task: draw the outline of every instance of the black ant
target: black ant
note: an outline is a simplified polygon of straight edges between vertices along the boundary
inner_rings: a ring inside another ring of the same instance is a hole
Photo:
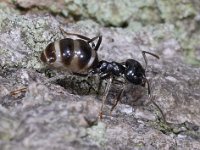
[[[120,63],[114,61],[110,62],[103,60],[99,61],[97,52],[101,43],[102,39],[101,35],[96,36],[92,38],[89,38],[85,36],[73,33],[67,33],[61,29],[63,33],[70,35],[76,36],[80,39],[75,39],[67,38],[63,39],[50,43],[42,53],[41,56],[41,60],[45,63],[56,68],[62,69],[77,75],[81,75],[86,76],[95,75],[95,74],[99,75],[100,79],[103,80],[107,79],[108,81],[102,101],[102,104],[100,113],[100,117],[102,117],[102,110],[112,82],[114,78],[121,77],[125,79],[124,85],[120,92],[114,105],[112,106],[111,110],[112,111],[120,100],[124,92],[125,86],[127,82],[145,87],[147,83],[148,95],[154,105],[158,108],[161,113],[164,120],[165,120],[162,111],[156,103],[152,99],[150,86],[149,82],[146,77],[145,72],[147,65],[147,61],[146,54],[151,55],[158,59],[160,57],[152,53],[145,51],[141,51],[145,62],[145,70],[139,62],[133,59],[128,59],[124,62]],[[96,39],[98,43],[94,44],[94,42]]]

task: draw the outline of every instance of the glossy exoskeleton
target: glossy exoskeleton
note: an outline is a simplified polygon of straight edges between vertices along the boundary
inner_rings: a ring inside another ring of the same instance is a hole
[[[98,74],[101,80],[108,80],[102,101],[101,111],[100,112],[100,116],[102,116],[102,110],[113,79],[118,78],[116,77],[121,77],[125,79],[124,85],[119,94],[117,98],[116,102],[111,109],[111,112],[120,100],[122,96],[127,82],[145,87],[147,83],[148,93],[149,97],[151,97],[150,85],[146,77],[145,72],[147,64],[146,54],[149,54],[157,58],[159,58],[158,56],[150,52],[142,51],[142,54],[146,65],[144,69],[141,64],[137,61],[133,59],[128,59],[124,62],[119,63],[114,61],[110,62],[103,60],[99,61],[97,52],[101,43],[102,39],[101,34],[91,39],[82,35],[72,33],[68,33],[62,30],[62,31],[69,35],[77,36],[80,39],[75,39],[67,38],[57,41],[50,43],[42,53],[41,56],[41,60],[45,63],[49,65],[54,67],[63,69],[75,74],[84,75],[93,75]],[[158,108],[162,115],[163,115],[161,110],[156,103],[152,101],[157,108]],[[98,43],[94,44],[94,42],[96,39]]]

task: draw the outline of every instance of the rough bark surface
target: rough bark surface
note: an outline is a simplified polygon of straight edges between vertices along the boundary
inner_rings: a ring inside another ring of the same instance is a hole
[[[111,150],[124,149],[128,150],[137,149],[199,149],[200,145],[200,79],[200,68],[189,65],[185,61],[185,55],[183,51],[183,43],[177,37],[177,31],[173,24],[169,23],[153,26],[141,27],[139,31],[134,31],[130,28],[119,28],[105,27],[101,24],[96,23],[90,19],[82,21],[63,23],[62,19],[56,18],[49,14],[34,14],[32,13],[22,14],[17,10],[9,8],[8,5],[1,4],[0,15],[0,150],[47,149],[75,149],[96,149],[107,149]],[[144,66],[144,61],[142,57],[141,50],[149,51],[160,56],[159,60],[147,55],[148,61],[147,75],[151,85],[151,89],[154,100],[164,113],[167,123],[163,122],[161,115],[157,108],[151,104],[148,98],[146,89],[128,84],[126,88],[124,96],[111,115],[109,113],[121,86],[120,84],[113,85],[110,91],[105,105],[103,111],[104,113],[102,121],[98,117],[101,104],[101,99],[106,82],[103,83],[99,97],[96,96],[99,82],[98,77],[86,78],[77,76],[73,76],[56,70],[49,69],[43,64],[39,58],[41,53],[49,43],[67,37],[61,33],[60,27],[69,32],[78,33],[92,38],[99,33],[103,35],[103,40],[98,53],[100,58],[109,61],[113,61],[122,62],[129,58],[137,59]],[[27,9],[33,7],[35,4],[20,0],[15,2],[20,6]],[[51,82],[51,77],[59,76],[64,74],[66,78],[61,78]],[[118,24],[122,20],[118,20],[112,24]],[[43,1],[40,1],[40,5],[44,6]],[[97,15],[98,22],[106,22],[99,20]],[[53,2],[49,1],[47,6]],[[98,4],[99,8],[103,7]]]

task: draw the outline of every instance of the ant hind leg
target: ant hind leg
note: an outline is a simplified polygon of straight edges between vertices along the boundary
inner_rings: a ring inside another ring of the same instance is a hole
[[[94,48],[95,51],[97,51],[102,41],[102,36],[100,35],[97,36],[89,40],[88,39],[88,43],[92,42],[98,38],[98,40],[95,47]]]
[[[100,37],[98,36],[97,36],[91,39],[85,36],[79,34],[73,33],[71,33],[67,32],[60,27],[61,32],[68,35],[76,36],[82,39],[87,41],[87,42],[92,44],[92,47],[94,47],[95,51],[97,46],[97,50],[99,46],[98,45],[100,45],[101,41],[100,39],[99,39],[97,43],[97,45],[96,45],[95,45],[93,41],[98,38]],[[99,41],[99,40],[100,40],[100,44]]]

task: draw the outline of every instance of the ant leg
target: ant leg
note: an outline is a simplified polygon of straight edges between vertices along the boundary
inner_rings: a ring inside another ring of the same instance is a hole
[[[112,107],[110,111],[110,116],[112,112],[117,105],[119,101],[120,101],[123,95],[125,89],[125,85],[124,83],[123,87],[117,97],[117,100],[116,100],[114,105]]]
[[[103,107],[106,99],[111,86],[111,84],[113,79],[114,78],[110,77],[108,82],[107,83],[106,87],[103,98],[102,99],[102,103],[99,115],[100,117],[100,119],[102,119],[103,111]]]
[[[151,103],[158,109],[161,114],[162,118],[165,123],[167,123],[163,112],[159,106],[154,102],[151,94],[151,90],[149,81],[146,79],[146,78],[145,76],[146,81],[147,85],[148,95]],[[145,63],[145,70],[146,70],[148,63],[146,56],[146,54],[148,54],[155,57],[155,58],[159,59],[159,56],[155,54],[145,51],[142,51],[142,53]]]
[[[151,94],[150,84],[148,80],[146,78],[147,87],[148,91],[148,95],[151,103],[158,109],[161,114],[162,118],[165,124],[166,123],[167,123],[163,112],[160,107],[156,104],[156,101],[155,103]]]
[[[85,36],[79,34],[73,33],[71,33],[67,32],[60,27],[59,27],[62,33],[64,33],[68,35],[76,36],[82,39],[87,41],[91,40],[91,39]],[[95,45],[92,41],[92,47],[95,47]]]
[[[158,60],[159,58],[159,56],[155,54],[145,51],[142,51],[142,53],[145,63],[145,70],[146,70],[148,63],[146,56],[146,54],[148,54],[157,58]]]
[[[102,41],[102,36],[100,35],[98,40],[94,49],[95,50],[97,51]]]
[[[97,35],[99,36],[94,37],[86,42],[88,42],[88,43],[92,42],[98,38],[97,44],[96,45],[94,49],[96,51],[97,51],[102,41],[102,35]]]
[[[89,40],[91,39],[87,37],[79,34],[66,32],[65,30],[60,27],[59,27],[62,33],[64,33],[68,35],[76,36],[80,38],[88,41]]]
[[[65,31],[60,27],[61,32],[66,33],[64,34],[76,36],[87,41],[89,43],[87,44],[92,43],[92,47],[94,47],[94,50],[97,51],[100,45],[102,40],[102,36],[100,35],[97,36],[91,39],[85,36],[79,34],[73,33],[69,33]],[[98,38],[97,44],[95,45],[93,41],[97,39]]]

